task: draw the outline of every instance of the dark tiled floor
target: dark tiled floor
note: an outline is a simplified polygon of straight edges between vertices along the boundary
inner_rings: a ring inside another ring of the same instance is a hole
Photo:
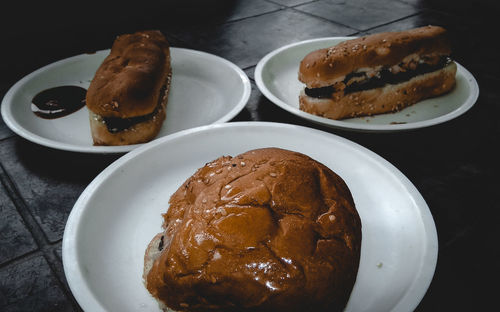
[[[496,194],[500,186],[498,153],[500,102],[500,76],[493,44],[497,29],[496,22],[500,11],[498,2],[485,0],[462,2],[447,0],[388,0],[374,1],[352,0],[307,0],[207,1],[187,0],[163,2],[142,2],[140,6],[102,7],[82,6],[77,11],[71,4],[56,8],[49,3],[34,3],[27,12],[22,2],[14,3],[8,17],[0,22],[10,48],[0,51],[0,90],[2,97],[15,82],[32,71],[57,60],[78,54],[108,48],[116,35],[141,29],[152,28],[162,29],[174,46],[197,49],[227,58],[244,69],[252,83],[252,93],[248,104],[233,121],[252,120],[282,122],[313,127],[345,137],[373,150],[396,166],[412,181],[427,201],[437,226],[440,250],[434,280],[416,311],[488,311],[496,280],[491,268],[496,267],[496,211],[499,207]],[[416,27],[428,24],[442,25],[450,31],[456,60],[470,71],[478,81],[481,92],[477,103],[467,114],[447,123],[416,131],[392,134],[367,134],[328,129],[307,122],[275,106],[260,93],[253,80],[255,65],[267,53],[283,45],[314,37],[357,35]],[[0,311],[74,311],[80,309],[67,287],[62,267],[61,241],[67,216],[80,193],[95,176],[119,156],[87,155],[56,151],[30,143],[18,137],[0,119]]]
[[[233,62],[242,68],[253,66],[265,55],[275,49],[287,44],[311,38],[330,36],[343,36],[353,34],[355,30],[312,16],[303,14],[293,9],[285,9],[229,23],[214,25],[209,27],[205,25],[172,31],[168,31],[172,36],[184,42],[188,42],[191,47],[221,56]]]
[[[34,257],[29,257],[14,264],[10,264],[0,271],[0,291],[6,299],[2,307],[2,311],[73,311],[72,303],[63,291],[59,282],[54,276],[51,269],[43,256],[38,256]]]
[[[397,1],[375,1],[353,0],[349,1],[341,0],[332,0],[330,1],[318,1],[295,7],[295,9],[317,16],[321,17],[327,20],[344,25],[351,28],[361,31],[376,27],[380,25],[390,23],[418,13],[418,9],[411,5]]]
[[[0,215],[2,218],[0,225],[0,265],[37,249],[37,246],[35,241],[16,209],[13,203],[8,196],[4,187],[0,188]]]

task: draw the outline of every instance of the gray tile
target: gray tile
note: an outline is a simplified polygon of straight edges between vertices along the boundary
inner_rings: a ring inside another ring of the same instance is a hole
[[[199,25],[218,24],[229,22],[278,10],[283,6],[264,0],[243,1],[227,0],[202,1],[196,0],[184,0],[182,1],[172,2],[172,1],[159,4],[151,7],[152,14],[157,16],[159,20],[164,20],[164,25],[168,25],[172,26],[179,25],[183,27],[195,24]]]
[[[61,262],[62,260],[62,242],[59,242],[55,248],[54,249],[54,253]]]
[[[1,220],[0,225],[0,264],[4,263],[29,252],[37,249],[37,246],[30,232],[25,225],[21,217],[18,213],[14,205],[6,193],[4,186],[0,182],[0,216]]]
[[[249,78],[250,79],[254,81],[255,80],[254,73],[255,75],[255,70],[256,66],[251,66],[253,67],[249,67],[244,70],[244,71]]]
[[[374,1],[353,0],[349,1],[341,0],[322,0],[315,2],[295,7],[295,9],[339,23],[358,30],[365,30],[409,16],[418,13],[418,9],[413,6],[396,0]]]
[[[61,312],[76,311],[72,306],[70,301],[65,298],[63,293],[60,288],[48,288],[43,290],[38,293],[28,297],[21,301],[1,308],[3,312],[22,312],[26,311],[35,312]]]
[[[287,9],[250,18],[231,23],[204,28],[170,30],[170,34],[187,43],[193,48],[215,54],[230,60],[243,68],[255,65],[265,55],[275,49],[287,44],[317,37],[332,36],[341,36],[355,33],[355,30],[298,12],[292,9]]]
[[[302,4],[316,1],[318,0],[270,0],[270,1],[286,6],[291,7]]]
[[[232,21],[244,18],[260,15],[274,11],[280,10],[282,6],[263,0],[255,0],[251,1],[239,1],[233,2],[233,5],[230,10],[230,13],[226,21]]]
[[[0,141],[0,161],[30,211],[50,242],[54,242],[62,238],[67,218],[76,200],[84,189],[98,173],[120,155],[88,155],[57,151],[33,144],[17,137]]]
[[[4,139],[13,135],[15,134],[7,127],[7,126],[4,121],[2,116],[0,116],[0,140]],[[0,82],[0,109],[1,107],[1,102],[3,102],[4,97],[10,87],[6,83],[2,82]]]
[[[0,140],[2,140],[9,137],[13,136],[14,134],[8,127],[0,117]]]
[[[0,310],[5,311],[73,311],[71,303],[65,296],[45,259],[41,256],[36,256],[17,263],[10,264],[0,270],[0,292],[6,299],[3,306],[0,306]]]

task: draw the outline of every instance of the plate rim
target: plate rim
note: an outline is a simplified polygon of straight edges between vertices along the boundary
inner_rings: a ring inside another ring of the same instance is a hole
[[[118,170],[136,157],[155,149],[160,145],[175,141],[194,134],[210,131],[216,131],[221,128],[243,128],[247,127],[282,128],[294,131],[303,131],[312,135],[318,135],[348,146],[372,159],[380,164],[397,178],[415,204],[421,217],[423,230],[426,235],[424,240],[425,244],[419,269],[420,274],[408,285],[408,289],[391,311],[407,311],[410,306],[411,310],[416,308],[426,293],[433,279],[438,259],[438,244],[437,231],[432,214],[425,200],[414,184],[395,166],[378,154],[357,143],[337,135],[308,127],[283,123],[242,121],[228,123],[207,125],[183,130],[160,138],[123,155],[98,174],[84,190],[75,203],[69,215],[65,226],[62,243],[62,258],[64,273],[71,291],[82,308],[94,311],[107,311],[94,295],[88,284],[82,282],[83,278],[78,262],[76,250],[76,243],[77,234],[81,228],[79,221],[86,209],[86,204],[97,189]]]
[[[6,125],[16,134],[33,143],[55,149],[72,152],[104,154],[126,153],[147,143],[116,146],[95,146],[91,145],[87,146],[61,142],[41,136],[26,129],[23,125],[16,121],[12,112],[13,98],[20,88],[34,77],[46,71],[63,64],[73,62],[97,54],[102,54],[109,53],[110,49],[104,49],[89,53],[84,53],[58,60],[37,69],[26,75],[9,88],[2,100],[0,113]],[[222,117],[211,123],[212,124],[224,123],[235,117],[246,106],[251,94],[251,84],[249,79],[245,72],[238,66],[234,63],[220,56],[206,52],[197,50],[177,47],[170,47],[171,51],[187,53],[201,57],[206,57],[218,60],[221,64],[225,64],[231,69],[235,71],[242,83],[243,89],[243,93],[237,104]]]
[[[457,72],[461,73],[471,88],[472,92],[468,96],[464,103],[454,110],[443,115],[430,119],[402,124],[380,124],[358,124],[350,123],[340,120],[334,120],[307,113],[284,102],[271,92],[264,82],[262,76],[263,71],[268,63],[273,57],[282,52],[295,47],[323,41],[342,40],[347,40],[357,38],[356,36],[341,36],[337,37],[323,37],[305,40],[288,44],[272,51],[265,55],[257,64],[254,73],[254,78],[257,86],[262,94],[271,102],[281,108],[297,116],[323,126],[345,130],[365,132],[392,132],[410,130],[433,126],[453,119],[458,117],[466,112],[475,105],[479,96],[479,86],[474,76],[463,66],[454,60],[457,65]]]

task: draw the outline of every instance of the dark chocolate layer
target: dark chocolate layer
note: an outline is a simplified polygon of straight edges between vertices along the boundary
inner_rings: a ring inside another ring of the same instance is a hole
[[[352,83],[344,88],[344,94],[345,94],[383,87],[387,84],[397,84],[412,79],[413,77],[431,72],[441,69],[448,65],[452,60],[448,57],[442,57],[438,63],[434,65],[424,63],[418,64],[415,70],[408,70],[394,74],[387,68],[383,68],[378,75],[366,79],[362,81]],[[335,91],[334,86],[326,86],[328,87],[316,88],[305,88],[306,95],[317,98],[330,98]],[[364,76],[364,73],[356,73],[354,72],[347,75],[344,80],[344,84],[354,77]]]

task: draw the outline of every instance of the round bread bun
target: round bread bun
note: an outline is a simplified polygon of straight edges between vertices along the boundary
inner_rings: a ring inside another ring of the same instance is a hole
[[[164,215],[164,231],[153,238],[145,253],[144,279],[147,289],[159,301],[162,308],[168,307],[176,311],[341,311],[345,308],[356,280],[361,250],[361,222],[348,187],[340,177],[327,167],[304,154],[276,148],[263,148],[249,151],[234,157],[223,156],[198,169],[170,198],[168,211]]]

